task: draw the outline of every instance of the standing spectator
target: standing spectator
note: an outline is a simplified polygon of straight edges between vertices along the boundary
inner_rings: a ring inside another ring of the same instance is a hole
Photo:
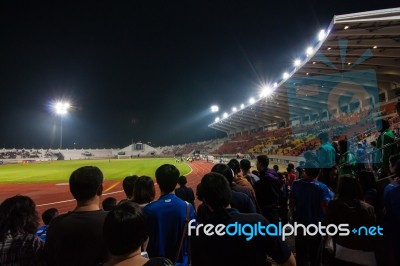
[[[170,266],[174,265],[167,259],[163,258],[154,258],[150,259],[141,256],[141,248],[147,238],[146,229],[146,219],[140,206],[130,201],[127,201],[120,204],[110,211],[105,219],[103,232],[106,244],[112,256],[111,260],[104,264],[104,266],[120,265],[143,266]]]
[[[241,169],[239,161],[236,159],[232,159],[228,162],[228,166],[233,170],[234,174],[234,180],[233,182],[237,185],[243,187],[247,187],[246,192],[250,193],[250,195],[249,196],[255,199],[255,195],[253,187],[249,181],[241,175]]]
[[[195,201],[194,193],[192,188],[186,186],[187,182],[187,180],[185,176],[180,176],[178,180],[178,185],[179,183],[180,188],[175,189],[175,192],[176,196],[185,201],[189,202],[195,209],[194,199]]]
[[[107,261],[110,256],[106,249],[103,237],[103,224],[107,213],[99,208],[100,200],[103,190],[103,175],[99,168],[92,166],[84,166],[74,171],[71,175],[69,181],[70,191],[77,203],[76,207],[73,211],[60,215],[53,219],[48,228],[45,247],[46,251],[48,265],[95,265]]]
[[[321,142],[321,145],[317,151],[317,155],[319,164],[321,169],[320,180],[322,182],[328,186],[329,187],[333,186],[332,185],[333,180],[332,171],[335,164],[336,152],[336,151],[332,145],[329,141],[329,136],[327,132],[324,132],[319,134],[319,138]]]
[[[240,167],[242,171],[243,177],[247,179],[251,184],[253,187],[254,188],[255,183],[259,180],[259,176],[254,174],[250,171],[251,167],[251,162],[247,159],[242,159],[240,162]]]
[[[377,147],[377,145],[376,141],[372,141],[370,144],[371,146],[370,157],[369,159],[371,163],[373,170],[376,171],[380,168],[380,161],[381,155],[380,151]]]
[[[293,184],[293,183],[297,178],[297,176],[295,172],[294,165],[291,163],[289,163],[287,169],[287,173],[288,179],[287,181],[289,190],[290,190]]]
[[[290,197],[290,206],[294,221],[307,226],[311,224],[317,224],[325,221],[325,211],[329,201],[333,198],[331,192],[325,184],[317,180],[320,171],[318,162],[313,161],[307,161],[304,167],[305,177],[294,182],[293,185]],[[295,238],[296,257],[297,265],[307,265],[309,262],[312,266],[321,265],[322,253],[322,237],[319,233],[313,236],[304,236],[303,232],[300,229]]]
[[[356,158],[354,154],[350,151],[348,149],[348,141],[344,139],[339,141],[339,152],[340,150],[339,168],[338,172],[339,176],[346,175],[350,175],[354,176],[356,175],[355,166],[356,162]]]
[[[0,265],[43,265],[43,254],[44,242],[34,234],[38,226],[38,215],[36,209],[35,204],[31,198],[25,196],[17,195],[3,201],[0,206]]]
[[[133,200],[133,194],[135,183],[138,178],[138,176],[136,175],[131,175],[133,176],[128,176],[124,178],[123,183],[123,189],[126,196],[126,199],[121,200],[120,203],[121,203],[128,200]]]
[[[195,214],[193,206],[180,199],[173,193],[178,181],[180,175],[179,171],[174,165],[164,164],[155,171],[156,179],[161,191],[161,195],[159,199],[145,206],[144,209],[147,219],[149,242],[147,250],[151,257],[166,257],[175,263],[175,265],[188,265],[188,248],[187,241],[184,241],[180,249],[179,242],[184,229],[184,226],[187,219],[190,220],[195,219]],[[189,217],[186,216],[189,209]]]
[[[42,220],[44,224],[43,226],[39,227],[37,231],[36,230],[36,235],[42,239],[44,242],[46,239],[47,229],[49,224],[51,221],[51,220],[57,216],[58,216],[58,210],[55,208],[51,208],[46,210],[45,210],[42,215]]]
[[[367,153],[364,146],[362,142],[358,142],[357,146],[356,155],[356,165],[357,173],[361,172],[361,170],[365,169],[365,164],[368,163],[367,157]]]
[[[112,210],[115,205],[116,207],[117,202],[116,198],[112,197],[108,197],[102,201],[102,209],[105,211],[110,211]]]
[[[201,234],[191,236],[192,266],[201,266],[206,265],[211,266],[228,265],[232,266],[241,265],[266,266],[267,255],[270,255],[277,263],[285,265],[295,265],[295,260],[289,249],[285,243],[281,241],[280,237],[267,235],[263,236],[259,234],[248,240],[245,235],[228,236],[227,233],[223,236],[214,235],[210,236],[205,235],[203,230],[199,230]],[[259,214],[243,214],[232,208],[229,203],[231,202],[231,189],[225,177],[215,171],[204,176],[201,182],[203,196],[205,201],[212,211],[210,220],[206,223],[215,225],[222,224],[226,225],[239,223],[240,225],[251,224],[261,224],[266,226],[270,223],[264,217]]]
[[[396,138],[392,130],[390,130],[390,124],[388,120],[384,119],[381,119],[376,121],[376,126],[382,130],[380,130],[381,134],[378,136],[377,141],[377,148],[382,150],[381,151],[381,173],[380,178],[382,178],[386,177],[389,173],[389,160],[390,156],[395,154],[398,153],[397,145],[395,144],[395,140]]]
[[[154,182],[152,178],[147,176],[142,176],[137,179],[137,180],[135,184],[134,191],[134,202],[135,202],[141,206],[142,208],[153,201],[155,197],[155,189]]]
[[[278,176],[275,170],[268,168],[269,162],[268,156],[264,155],[258,155],[257,158],[257,169],[260,173],[260,181],[256,182],[254,188],[256,195],[257,201],[261,211],[261,213],[269,222],[274,223],[279,223],[279,204],[281,189],[281,184]]]

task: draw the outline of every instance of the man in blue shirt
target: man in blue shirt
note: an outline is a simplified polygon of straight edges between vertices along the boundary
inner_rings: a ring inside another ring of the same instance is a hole
[[[47,228],[51,220],[57,216],[58,216],[58,210],[55,208],[50,208],[43,212],[42,216],[42,220],[44,223],[44,225],[38,228],[36,232],[36,235],[41,238],[40,239],[44,241],[46,240]]]
[[[305,178],[294,181],[290,196],[290,207],[292,211],[294,221],[305,226],[312,224],[318,225],[318,222],[324,222],[325,218],[325,211],[329,201],[333,198],[333,194],[326,185],[317,180],[320,171],[319,164],[314,161],[308,161],[305,165]],[[296,257],[297,265],[308,265],[308,261],[313,265],[321,265],[322,236],[318,234],[314,236],[304,236],[300,230],[295,237]]]
[[[194,210],[192,205],[187,203],[179,198],[174,194],[174,190],[177,184],[180,173],[178,169],[174,165],[164,164],[155,171],[156,179],[161,191],[161,195],[159,199],[145,206],[144,211],[146,215],[148,228],[149,240],[147,251],[150,257],[165,257],[176,263],[175,265],[179,265],[183,266],[188,265],[188,250],[187,241],[185,240],[180,248],[180,239],[185,226],[185,222],[196,218]],[[187,209],[189,206],[189,217],[187,217]],[[188,234],[187,231],[183,233]]]

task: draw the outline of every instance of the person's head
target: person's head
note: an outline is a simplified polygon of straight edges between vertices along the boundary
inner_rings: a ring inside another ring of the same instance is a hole
[[[379,132],[384,132],[386,130],[390,128],[390,124],[388,120],[386,119],[378,119],[375,121],[376,127],[377,129],[381,131]]]
[[[201,189],[204,202],[214,211],[222,210],[228,206],[231,200],[232,194],[230,187],[230,185],[227,180],[222,174],[216,172],[212,172],[207,174],[202,178],[201,183]]]
[[[135,184],[134,191],[134,201],[139,204],[143,204],[152,202],[154,200],[155,196],[155,189],[154,182],[152,178],[147,176],[142,176],[137,179],[137,180]]]
[[[389,169],[391,173],[395,173],[396,162],[399,161],[400,157],[400,154],[394,154],[389,157]]]
[[[377,147],[377,145],[376,141],[373,141],[370,143],[372,147]]]
[[[182,187],[186,185],[187,184],[187,180],[185,176],[180,176],[178,180],[178,184]]]
[[[247,159],[242,159],[240,162],[240,168],[243,170],[241,171],[248,172],[251,168],[251,162]]]
[[[341,154],[343,154],[347,152],[348,150],[348,141],[345,139],[343,139],[339,141],[339,150]]]
[[[97,196],[101,196],[103,188],[102,183],[103,185],[103,175],[100,169],[94,166],[85,166],[80,168],[79,168],[72,173],[69,180],[70,191],[74,198],[78,201],[86,201],[91,199]]]
[[[127,198],[130,199],[133,197],[133,192],[135,183],[138,178],[138,176],[136,175],[131,175],[133,176],[128,176],[124,178],[123,183],[123,189],[125,193]]]
[[[26,196],[17,195],[13,197],[5,199],[0,206],[0,240],[4,239],[7,232],[10,231],[12,235],[16,235],[18,233],[27,233],[34,234],[39,224],[39,219],[35,204],[31,198]]]
[[[279,166],[277,165],[273,165],[273,169],[277,172],[279,171]]]
[[[57,216],[58,216],[58,209],[54,208],[51,208],[44,211],[41,216],[44,224],[47,225],[51,222],[51,220]]]
[[[102,201],[102,207],[104,211],[108,211],[112,210],[115,205],[116,207],[117,202],[116,198],[112,197],[108,197]]]
[[[156,176],[156,180],[160,188],[161,192],[165,194],[170,193],[174,190],[177,184],[180,173],[178,169],[173,165],[169,164],[164,164],[157,169],[155,174]]]
[[[227,165],[232,169],[235,175],[237,175],[240,171],[240,164],[238,160],[236,159],[231,159],[228,163]]]
[[[224,176],[228,182],[229,184],[233,184],[232,183],[234,179],[234,175],[233,171],[230,167],[225,164],[215,164],[211,170],[211,172],[215,172],[220,174]]]
[[[268,168],[269,163],[269,159],[267,155],[261,155],[257,156],[257,170],[260,171],[264,170],[264,169]]]
[[[135,203],[130,201],[126,201],[116,206],[107,214],[104,222],[103,233],[106,245],[108,249],[113,256],[120,256],[127,255],[134,252],[139,249],[146,239],[147,235],[146,220],[141,207]]]
[[[317,178],[320,172],[320,167],[318,162],[310,160],[311,161],[307,161],[304,166],[304,171],[305,175],[307,178],[311,178],[313,179]]]
[[[329,141],[329,136],[328,132],[323,132],[319,134],[318,137],[320,139],[321,143],[325,143]]]
[[[343,176],[339,176],[338,193],[338,198],[341,200],[346,200],[348,201],[356,199],[362,199],[363,197],[360,185],[356,178],[355,178],[351,175],[341,175]]]

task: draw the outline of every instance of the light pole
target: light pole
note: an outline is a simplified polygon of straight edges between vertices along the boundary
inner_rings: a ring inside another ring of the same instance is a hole
[[[63,131],[63,116],[67,114],[70,107],[70,105],[68,102],[64,102],[60,101],[61,102],[57,102],[54,107],[55,111],[56,114],[60,116],[60,144],[59,149],[62,149]]]

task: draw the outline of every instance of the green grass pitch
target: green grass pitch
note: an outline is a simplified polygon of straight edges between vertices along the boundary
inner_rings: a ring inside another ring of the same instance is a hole
[[[145,175],[155,178],[155,169],[164,164],[174,164],[179,170],[182,176],[190,172],[190,167],[185,163],[176,163],[175,159],[167,158],[152,158],[150,159],[131,159],[91,160],[82,160],[42,162],[38,163],[18,164],[0,165],[0,183],[27,183],[50,182],[68,182],[70,176],[73,171],[82,166],[98,166],[103,173],[105,180],[120,180],[129,175],[136,175],[140,176]]]

